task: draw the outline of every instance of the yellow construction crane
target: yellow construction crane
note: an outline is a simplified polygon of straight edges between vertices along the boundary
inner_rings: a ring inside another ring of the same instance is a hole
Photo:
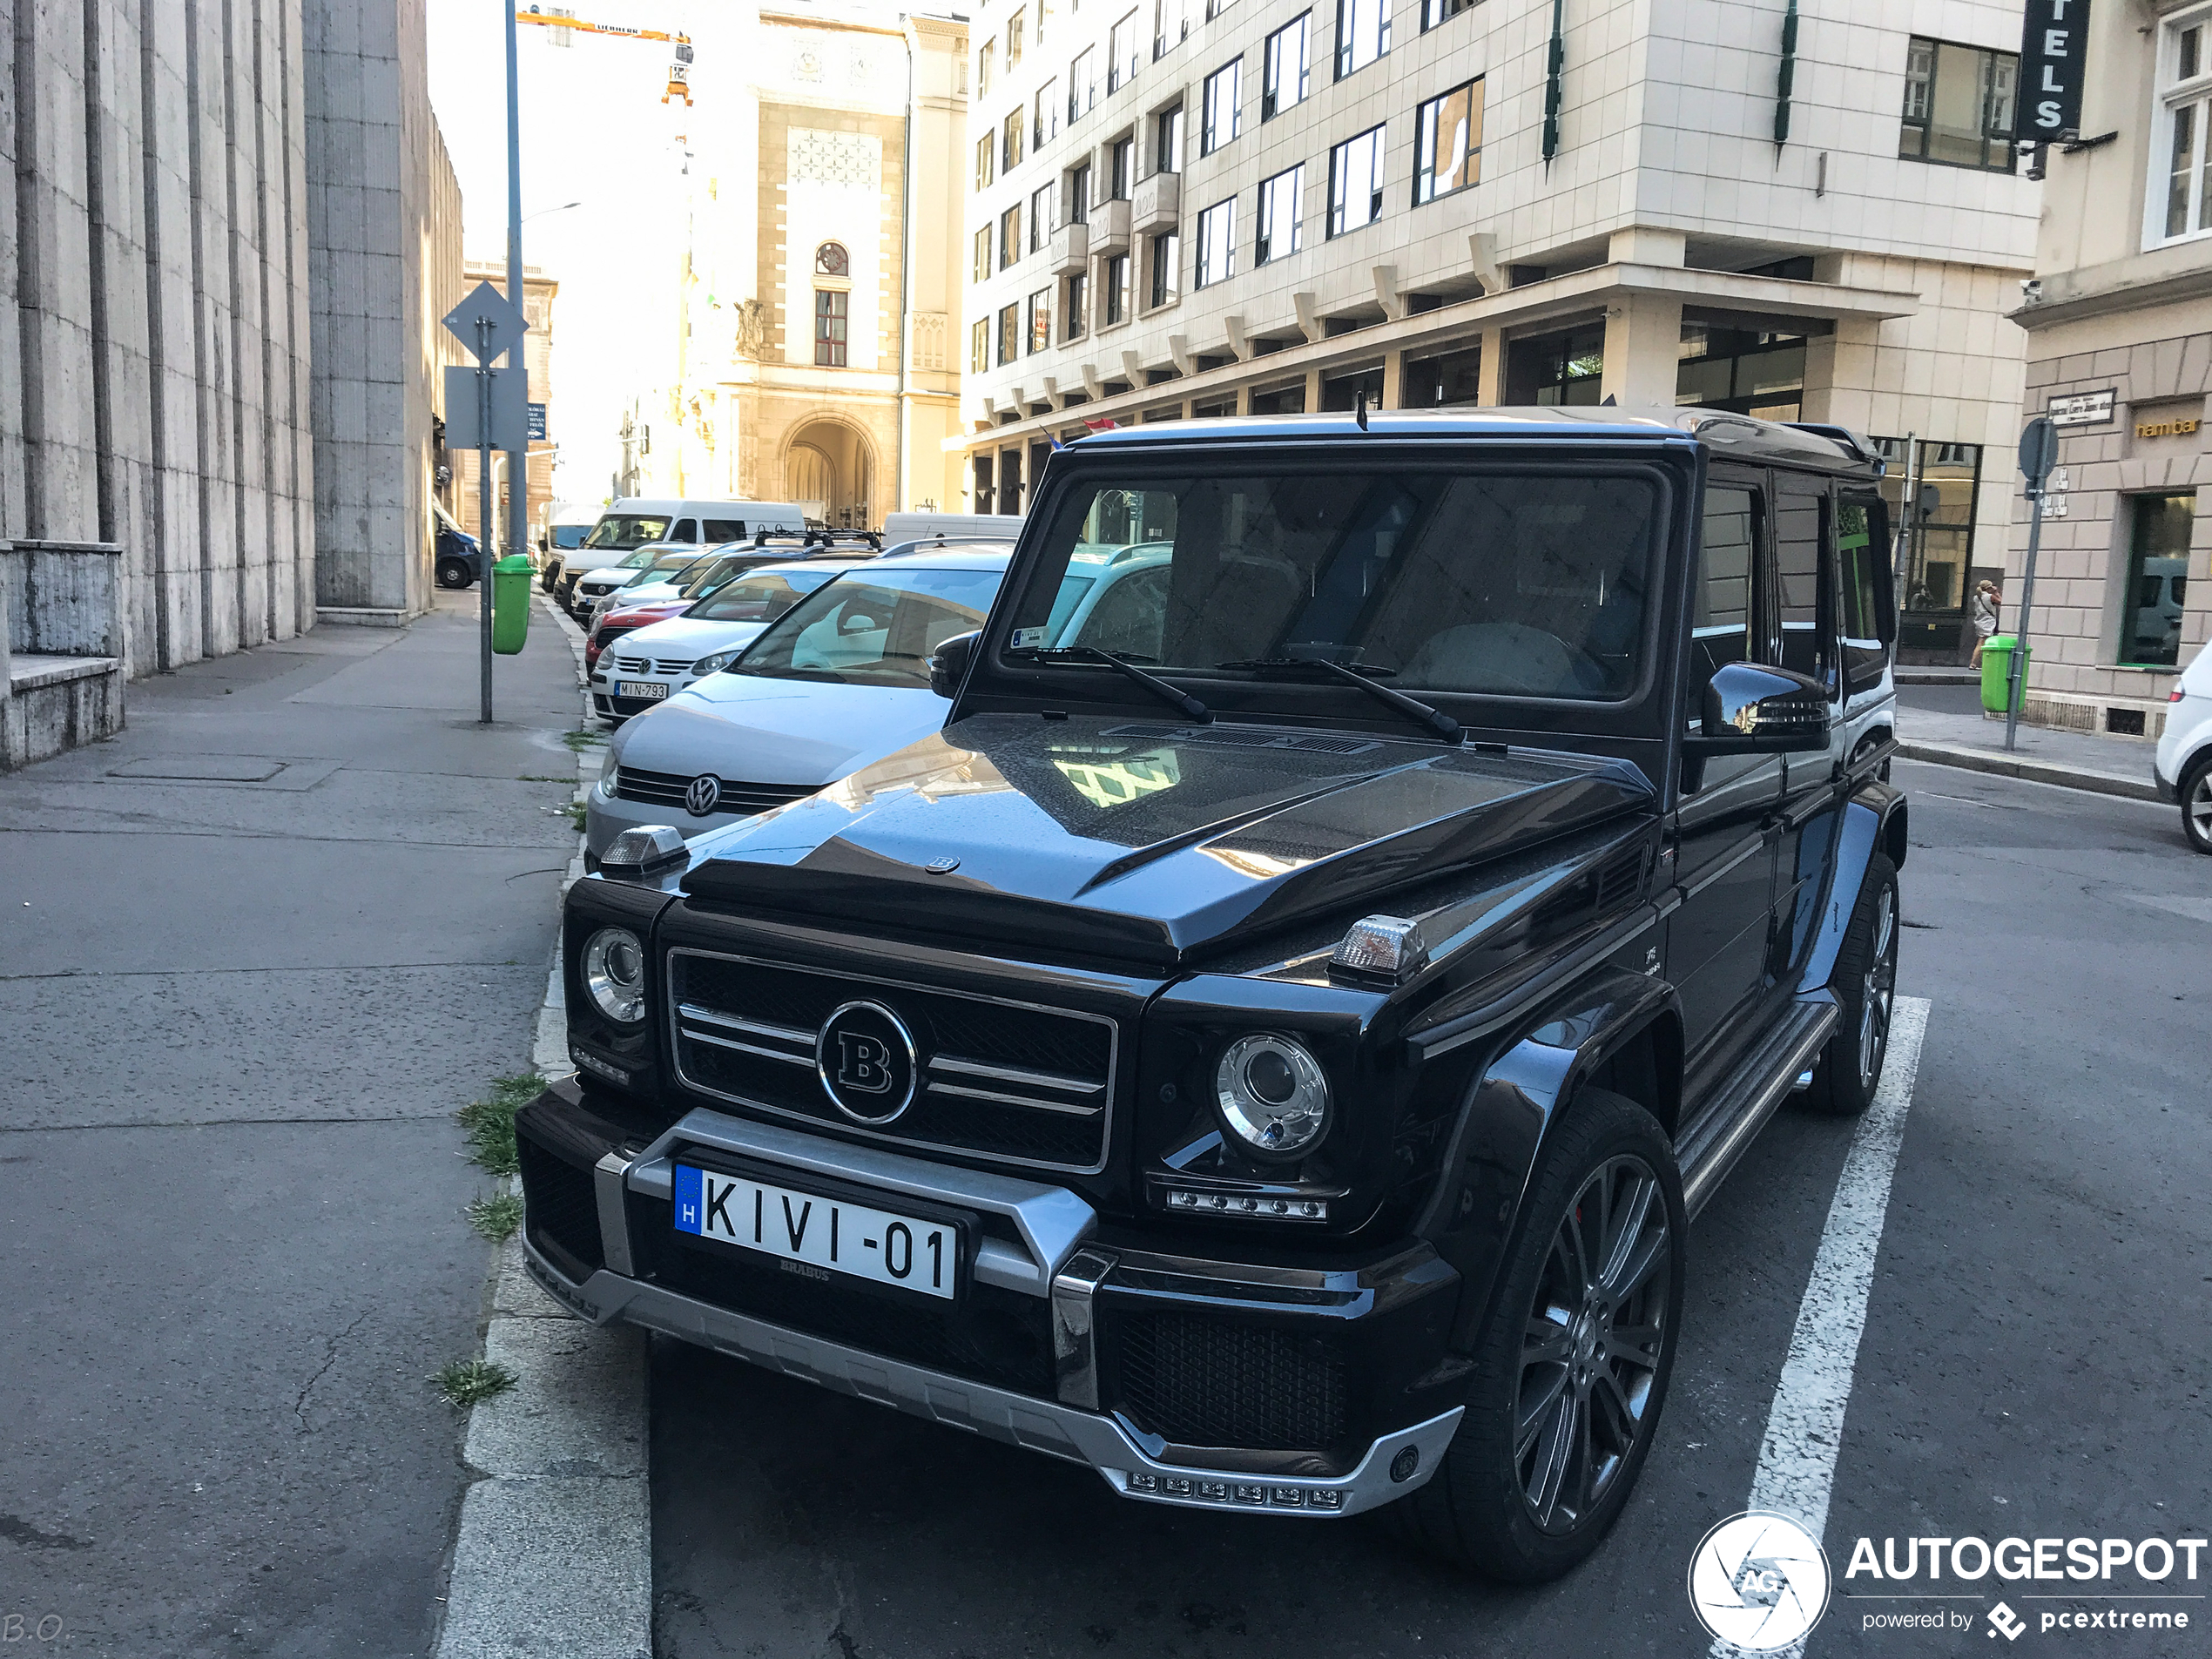
[[[694,54],[689,36],[682,33],[595,23],[570,15],[545,11],[536,6],[516,12],[516,22],[570,30],[582,33],[673,44],[675,61],[669,65],[667,86],[661,101],[666,105],[672,98],[680,96],[688,109],[692,103],[687,81]]]

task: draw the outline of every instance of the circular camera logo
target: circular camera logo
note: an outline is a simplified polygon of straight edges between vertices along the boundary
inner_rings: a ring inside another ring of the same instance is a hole
[[[1720,1523],[1706,1534],[1694,1554],[1689,1574],[1689,1595],[1696,1615],[1715,1637],[1748,1653],[1780,1650],[1800,1640],[1818,1621],[1827,1606],[1831,1587],[1830,1568],[1820,1543],[1795,1521],[1775,1513],[1748,1512]]]

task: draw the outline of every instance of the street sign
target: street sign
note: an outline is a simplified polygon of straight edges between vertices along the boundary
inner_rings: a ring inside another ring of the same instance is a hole
[[[2047,401],[2047,412],[2054,425],[2063,428],[2103,424],[2114,420],[2116,388],[2108,388],[2092,392],[2051,395]]]
[[[2057,446],[2057,432],[2053,420],[2047,415],[2031,419],[2024,430],[2019,445],[2019,468],[2032,489],[2040,489],[2050,474],[2055,462]]]
[[[527,403],[527,435],[530,442],[543,442],[548,439],[547,406],[544,402],[533,401]]]
[[[488,444],[494,449],[512,450],[523,448],[527,421],[526,383],[523,369],[502,368],[488,370],[491,381],[490,433],[480,430],[481,396],[477,369],[463,366],[447,366],[443,372],[447,448],[452,449],[476,448]]]
[[[523,314],[488,281],[482,281],[443,320],[443,325],[472,354],[487,362],[511,349],[529,329]]]
[[[2078,135],[2087,47],[2089,0],[2026,0],[2020,67],[2020,80],[2019,138],[2046,144]]]

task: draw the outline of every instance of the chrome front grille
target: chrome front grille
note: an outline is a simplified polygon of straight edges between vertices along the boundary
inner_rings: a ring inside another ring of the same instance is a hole
[[[612,793],[618,799],[653,805],[686,808],[686,794],[698,774],[672,774],[618,765]],[[717,778],[720,793],[714,811],[746,814],[762,813],[813,794],[820,786],[757,783]]]
[[[648,658],[617,658],[614,665],[622,672],[632,674],[650,673],[653,668],[653,662]]]
[[[1110,1018],[980,995],[826,974],[680,948],[670,954],[669,973],[678,1073],[690,1087],[779,1115],[830,1124],[891,1143],[959,1152],[1027,1166],[1090,1173],[1104,1167],[1117,1040]],[[833,1013],[857,1000],[889,1008],[913,1034],[918,1072],[911,1105],[889,1123],[872,1126],[848,1117],[831,1097],[816,1067],[818,1035]]]

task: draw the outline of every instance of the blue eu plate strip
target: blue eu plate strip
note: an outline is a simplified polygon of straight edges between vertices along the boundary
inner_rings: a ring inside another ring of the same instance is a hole
[[[674,1224],[677,1230],[697,1235],[702,1232],[703,1200],[701,1170],[679,1164],[673,1170]]]

